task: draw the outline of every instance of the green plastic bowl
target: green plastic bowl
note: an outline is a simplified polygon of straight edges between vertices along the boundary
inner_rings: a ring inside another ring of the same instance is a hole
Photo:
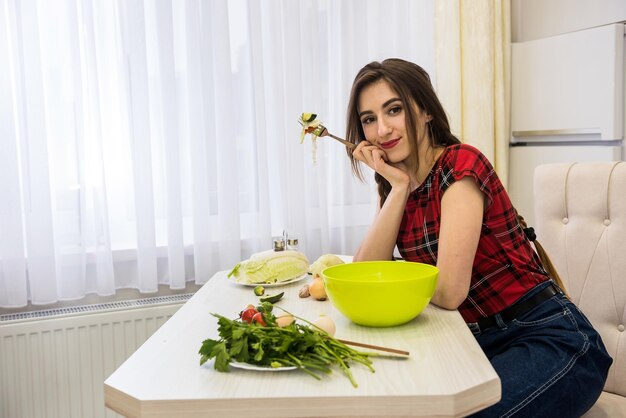
[[[426,264],[412,262],[394,261],[371,261],[342,264],[326,268],[322,272],[327,295],[335,307],[344,315],[356,324],[374,327],[389,327],[403,324],[416,318],[428,304],[434,293],[439,271],[436,267]]]

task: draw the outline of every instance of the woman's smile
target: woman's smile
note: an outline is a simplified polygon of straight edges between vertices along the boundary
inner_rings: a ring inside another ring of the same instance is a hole
[[[386,150],[390,149],[394,147],[399,143],[401,139],[399,138],[395,139],[392,139],[392,140],[380,143],[380,147]]]

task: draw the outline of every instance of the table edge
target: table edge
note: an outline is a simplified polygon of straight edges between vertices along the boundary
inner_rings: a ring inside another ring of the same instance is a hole
[[[287,418],[296,416],[309,417],[413,417],[435,416],[444,417],[462,417],[481,410],[498,402],[501,397],[501,386],[499,376],[480,385],[462,392],[435,396],[387,395],[360,397],[320,397],[296,398],[288,397],[267,399],[257,398],[241,398],[237,400],[235,409],[232,399],[210,399],[142,400],[128,395],[106,384],[104,385],[105,403],[108,408],[126,417],[133,418],[151,418],[174,416],[185,418],[205,416],[208,411],[217,416],[225,418],[249,418],[252,414],[257,418]],[[476,391],[488,395],[480,405],[466,405]],[[439,401],[457,396],[457,401],[449,403],[453,406],[447,410],[441,410]],[[346,411],[354,411],[353,415],[346,415]],[[318,409],[311,405],[322,405]]]

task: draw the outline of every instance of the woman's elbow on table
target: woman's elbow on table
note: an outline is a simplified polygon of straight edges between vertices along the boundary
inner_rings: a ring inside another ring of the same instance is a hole
[[[467,297],[467,292],[445,292],[438,288],[431,300],[432,303],[442,308],[452,310],[456,310],[463,302]]]

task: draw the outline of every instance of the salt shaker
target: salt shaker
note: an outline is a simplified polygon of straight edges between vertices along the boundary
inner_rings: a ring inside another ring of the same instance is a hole
[[[289,250],[298,251],[299,245],[298,238],[294,237],[289,237],[287,240],[287,250]]]

